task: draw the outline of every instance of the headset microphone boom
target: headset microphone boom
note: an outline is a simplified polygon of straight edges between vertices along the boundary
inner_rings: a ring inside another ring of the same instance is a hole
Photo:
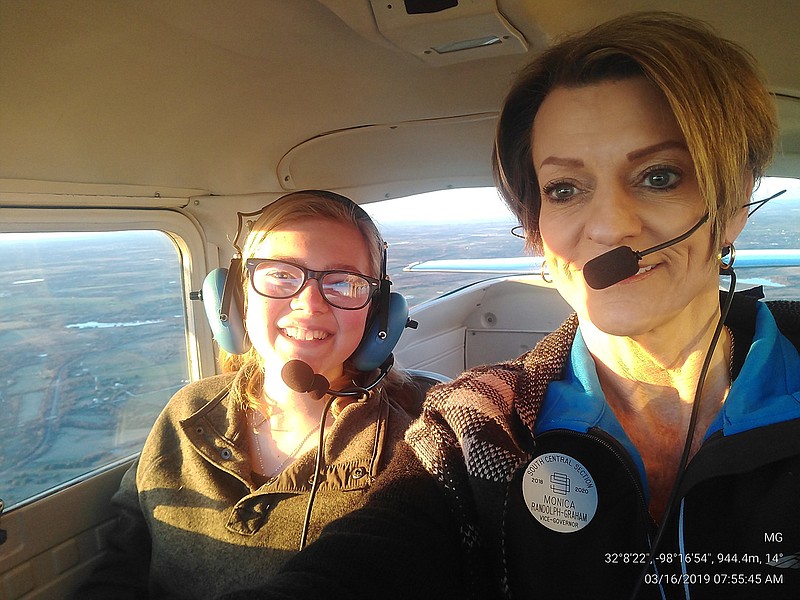
[[[678,243],[686,239],[699,229],[709,218],[708,211],[694,226],[684,233],[665,242],[642,251],[635,251],[627,246],[621,246],[613,249],[592,259],[585,264],[583,270],[583,276],[588,286],[597,290],[604,289],[636,274],[639,269],[638,263],[647,255]]]

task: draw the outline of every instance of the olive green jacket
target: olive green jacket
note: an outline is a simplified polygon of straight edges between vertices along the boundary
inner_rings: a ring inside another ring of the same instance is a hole
[[[315,464],[315,449],[303,454],[274,479],[259,487],[251,477],[245,412],[228,400],[227,393],[233,375],[220,375],[189,384],[173,397],[154,425],[138,461],[127,472],[113,501],[120,517],[109,537],[106,556],[76,597],[85,600],[96,598],[213,598],[225,592],[259,586],[298,550]],[[308,541],[316,538],[325,524],[359,507],[373,479],[387,463],[412,418],[380,395],[373,394],[368,400],[347,405],[326,432],[324,448],[326,465],[313,506]]]

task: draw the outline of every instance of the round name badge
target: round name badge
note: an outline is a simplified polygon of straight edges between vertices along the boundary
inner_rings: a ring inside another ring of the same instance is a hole
[[[534,458],[526,468],[522,478],[522,492],[528,510],[542,525],[556,532],[569,533],[579,531],[591,521],[596,513],[598,501],[596,485],[590,473],[579,461],[567,455],[559,453],[547,453]]]

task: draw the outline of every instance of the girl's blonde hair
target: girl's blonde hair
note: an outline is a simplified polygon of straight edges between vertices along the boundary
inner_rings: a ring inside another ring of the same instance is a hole
[[[747,201],[750,176],[756,184],[772,159],[777,131],[775,107],[754,59],[743,47],[719,37],[705,23],[680,15],[663,12],[647,12],[623,16],[566,39],[542,53],[519,74],[506,98],[498,124],[493,155],[493,168],[496,184],[503,198],[525,229],[528,248],[541,252],[541,240],[538,223],[541,199],[531,152],[533,120],[545,97],[556,87],[574,87],[634,77],[645,77],[659,89],[667,100],[687,143],[712,226],[714,248],[721,248],[726,225]]]
[[[242,269],[235,274],[229,272],[229,276],[237,276],[242,287],[246,310],[248,278],[244,265],[246,260],[253,257],[270,232],[291,222],[303,219],[322,218],[354,226],[359,229],[366,243],[369,255],[370,272],[364,274],[377,278],[385,276],[382,265],[385,243],[377,228],[365,211],[350,199],[334,192],[318,190],[304,190],[285,195],[263,208],[257,218],[247,222],[248,233],[242,249]],[[264,367],[262,358],[252,346],[247,352],[241,355],[220,351],[219,360],[223,372],[236,372],[229,397],[243,407],[263,407]],[[344,364],[343,381],[330,383],[345,385],[351,381],[357,384],[367,375],[356,370],[347,359]],[[406,380],[405,374],[399,369],[393,369],[387,377],[387,384],[399,384]],[[374,299],[367,319],[368,325],[376,312],[376,303]]]

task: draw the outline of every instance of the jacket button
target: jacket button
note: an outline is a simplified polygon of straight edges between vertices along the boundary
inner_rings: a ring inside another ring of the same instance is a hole
[[[363,467],[357,467],[352,473],[353,480],[354,479],[359,479],[363,477],[367,474],[367,470]]]

